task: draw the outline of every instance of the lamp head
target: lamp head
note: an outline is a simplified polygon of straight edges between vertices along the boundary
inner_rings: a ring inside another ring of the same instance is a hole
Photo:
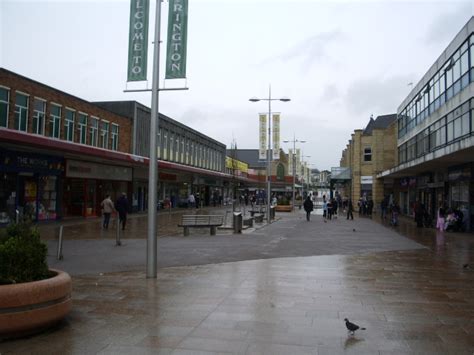
[[[289,140],[283,140],[284,143],[289,143]]]
[[[304,140],[299,140],[298,142],[302,143],[306,143],[306,141]]]
[[[249,99],[249,101],[253,102],[257,102],[261,100],[260,99],[256,97],[253,97]]]
[[[291,99],[287,97],[284,97],[280,99],[280,101],[287,102],[291,101]]]

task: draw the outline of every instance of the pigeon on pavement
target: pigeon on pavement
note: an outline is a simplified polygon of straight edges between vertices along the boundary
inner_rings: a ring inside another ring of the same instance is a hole
[[[353,335],[354,334],[356,330],[366,330],[366,328],[362,328],[355,324],[350,322],[346,317],[344,320],[347,328],[349,332]]]

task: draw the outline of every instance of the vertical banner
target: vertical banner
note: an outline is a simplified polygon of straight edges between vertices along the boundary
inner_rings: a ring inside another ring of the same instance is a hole
[[[166,71],[165,79],[171,79],[186,78],[186,65],[187,43],[187,31],[188,9],[188,0],[170,0],[169,3],[168,30],[167,38]]]
[[[142,81],[147,79],[147,59],[148,35],[149,0],[131,0],[130,15],[129,40],[128,63],[127,81]]]
[[[294,153],[292,149],[289,149],[288,158],[288,175],[293,176],[294,171],[293,170],[294,157]]]
[[[272,156],[274,160],[278,160],[280,157],[280,113],[276,113],[272,115],[273,117],[272,125],[273,129],[272,138],[273,139],[272,144]]]
[[[259,114],[259,158],[260,160],[264,160],[268,157],[266,155],[267,145],[267,136],[266,132],[267,124],[267,115],[265,114]]]
[[[298,147],[296,150],[296,156],[295,160],[296,166],[296,174],[297,176],[301,176],[301,164],[300,159],[301,153],[300,155],[300,150]]]

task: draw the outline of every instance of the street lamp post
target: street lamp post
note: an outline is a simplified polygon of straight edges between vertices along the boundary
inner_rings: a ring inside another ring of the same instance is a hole
[[[303,171],[302,190],[302,194],[301,192],[302,198],[304,195],[304,186],[306,179],[306,169],[307,169],[304,165],[304,158],[309,158],[312,156],[306,155],[302,155],[301,157],[303,169],[304,169]]]
[[[294,211],[295,203],[295,194],[296,174],[296,143],[303,143],[307,142],[304,140],[300,140],[296,139],[294,134],[293,140],[283,140],[284,143],[293,143],[293,151],[291,159],[292,159],[293,165],[292,174],[293,172],[292,196],[292,211]]]
[[[267,224],[271,224],[270,212],[271,204],[270,206],[271,200],[271,142],[271,101],[277,101],[288,102],[291,100],[285,97],[276,99],[271,97],[271,85],[269,85],[269,94],[268,98],[259,98],[253,97],[248,100],[252,102],[264,101],[268,101],[268,140],[267,163]]]

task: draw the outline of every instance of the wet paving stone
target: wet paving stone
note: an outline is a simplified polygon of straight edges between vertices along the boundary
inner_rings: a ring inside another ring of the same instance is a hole
[[[339,254],[335,245],[330,247],[331,255],[291,255],[304,253],[297,247],[279,257],[200,265],[159,267],[157,279],[146,279],[144,271],[97,272],[73,277],[73,311],[60,325],[44,333],[27,338],[0,342],[0,354],[32,353],[37,354],[65,353],[72,354],[340,354],[473,354],[474,347],[474,272],[461,266],[473,262],[472,234],[447,234],[443,236],[445,247],[440,251],[437,233],[433,230],[418,231],[403,225],[395,231],[373,221],[362,219],[356,222],[361,247],[355,249],[341,248]],[[353,236],[344,221],[323,224],[317,221],[302,225],[297,213],[256,232],[268,248],[281,249],[290,236],[281,234],[284,238],[274,245],[269,243],[280,231],[278,223],[293,225],[293,235],[305,234],[302,240],[295,236],[293,243],[302,241],[305,246],[313,239],[344,241]],[[350,336],[345,327],[344,317],[366,328]],[[380,238],[375,249],[369,245],[375,238]]]

